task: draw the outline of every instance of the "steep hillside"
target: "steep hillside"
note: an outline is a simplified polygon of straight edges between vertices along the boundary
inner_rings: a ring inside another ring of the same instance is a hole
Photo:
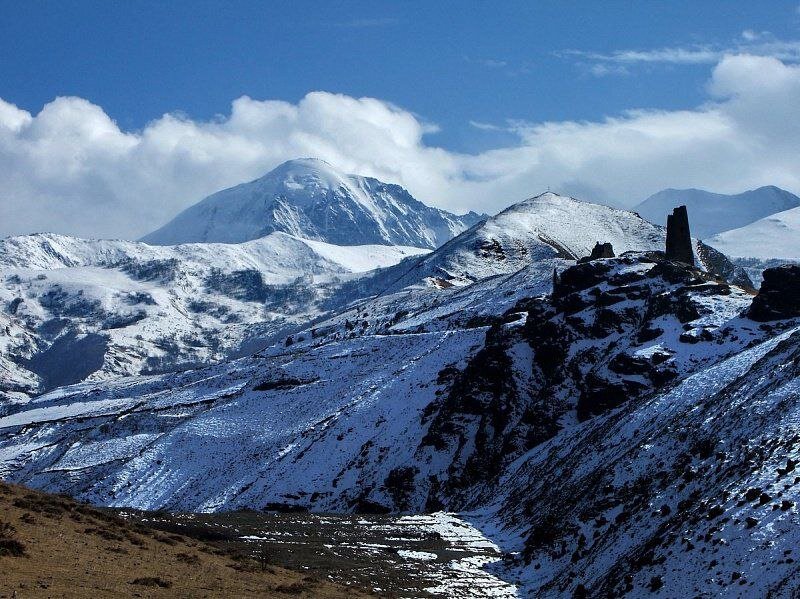
[[[706,596],[747,597],[795,597],[800,590],[800,566],[798,561],[800,481],[796,468],[800,456],[797,423],[800,416],[800,336],[796,327],[694,374],[669,392],[633,401],[625,407],[581,424],[531,451],[507,472],[499,488],[509,489],[495,507],[475,518],[495,530],[505,527],[506,551],[521,551],[518,557],[507,562],[502,575],[523,584],[532,597],[646,596],[669,597]]]
[[[743,227],[765,217],[800,206],[800,198],[782,189],[772,186],[768,186],[733,195],[719,194],[697,189],[666,189],[651,196],[636,206],[634,210],[651,222],[661,225],[666,224],[666,216],[677,206],[686,205],[691,218],[692,235],[704,240],[718,233]]]
[[[559,272],[555,296],[525,300],[542,292],[542,278],[553,274],[530,270],[493,280],[494,290],[468,309],[481,318],[457,317],[465,298],[458,287],[442,292],[451,302],[428,304],[428,291],[402,291],[406,312],[396,312],[389,295],[363,302],[347,313],[248,359],[190,372],[67,388],[43,396],[0,417],[0,476],[47,489],[65,491],[102,504],[209,511],[240,507],[291,506],[321,510],[414,510],[461,507],[494,484],[502,469],[525,451],[557,434],[562,428],[688,376],[694,370],[720,360],[769,334],[741,315],[752,296],[695,269],[669,262],[656,252],[580,264]]]
[[[380,244],[413,246],[432,249],[441,245],[480,220],[484,216],[473,213],[460,216],[427,206],[415,199],[402,187],[381,182],[375,179],[342,173],[324,161],[313,159],[298,159],[284,163],[260,179],[221,191],[208,197],[181,213],[161,228],[143,238],[144,242],[160,245],[199,242],[241,243],[278,231],[299,237],[342,245]]]

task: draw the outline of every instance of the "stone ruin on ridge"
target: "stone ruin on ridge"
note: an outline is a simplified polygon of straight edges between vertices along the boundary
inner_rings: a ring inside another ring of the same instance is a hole
[[[679,206],[674,209],[672,214],[667,216],[666,259],[682,262],[691,265],[695,264],[689,225],[688,215],[686,206]]]

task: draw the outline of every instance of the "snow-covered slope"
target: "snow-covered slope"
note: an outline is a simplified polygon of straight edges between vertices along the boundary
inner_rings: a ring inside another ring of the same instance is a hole
[[[375,268],[390,266],[405,258],[428,252],[424,249],[396,246],[339,246],[297,238],[283,233],[277,233],[243,244],[190,244],[175,246],[155,246],[123,241],[79,239],[65,236],[44,234],[0,239],[0,301],[8,324],[0,330],[3,376],[0,392],[8,399],[20,398],[18,390],[45,389],[84,380],[188,367],[220,360],[254,334],[263,339],[318,316],[321,305],[337,288]]]
[[[697,189],[667,189],[652,195],[634,208],[643,218],[660,225],[665,225],[667,216],[677,206],[686,205],[688,209],[692,234],[701,239],[726,231],[743,227],[758,220],[776,213],[800,206],[800,198],[782,189],[772,186],[767,186],[733,195],[719,194]]]
[[[369,298],[253,356],[192,371],[65,387],[0,414],[0,477],[110,505],[213,511],[234,508],[357,511],[476,510],[466,517],[509,554],[495,572],[533,596],[591,596],[628,591],[634,596],[660,592],[663,597],[726,594],[733,596],[791,596],[796,589],[797,502],[800,477],[793,476],[798,460],[798,319],[756,322],[746,315],[753,296],[698,269],[665,260],[660,252],[642,252],[577,264],[555,256],[463,287],[418,287]],[[555,265],[558,270],[553,295],[540,295]]]
[[[725,231],[708,239],[707,243],[722,252],[733,257],[749,257],[764,260],[775,259],[800,260],[800,208],[793,208],[764,218],[740,228]]]
[[[668,392],[638,401],[573,428],[532,451],[510,468],[499,487],[507,491],[488,513],[476,514],[476,519],[507,540],[503,548],[517,555],[500,570],[499,575],[517,582],[534,597],[594,596],[669,597],[796,597],[800,591],[800,565],[797,554],[800,537],[800,478],[796,469],[800,456],[797,424],[800,419],[800,334],[795,328],[698,372]]]
[[[740,228],[731,230],[715,235],[706,241],[709,245],[729,256],[735,265],[744,269],[755,284],[760,286],[763,270],[784,264],[800,262],[800,208],[795,208],[772,215]]]
[[[496,481],[497,470],[475,465],[498,455],[496,464],[508,464],[533,444],[548,440],[564,426],[686,376],[694,369],[724,358],[769,334],[738,314],[749,304],[750,296],[684,267],[673,268],[655,253],[570,267],[559,276],[558,298],[534,301],[521,298],[506,316],[502,298],[528,286],[528,296],[535,295],[539,277],[498,280],[495,294],[484,296],[484,320],[475,323],[452,320],[448,329],[436,325],[459,309],[459,289],[447,290],[450,306],[406,303],[406,314],[377,299],[360,304],[348,321],[306,331],[257,355],[200,370],[71,387],[48,393],[0,418],[0,476],[44,488],[68,491],[99,503],[195,510],[212,510],[286,504],[321,510],[385,509],[420,510],[433,506],[461,507]],[[542,360],[567,355],[560,370],[570,375],[559,382],[536,357],[542,351]],[[564,294],[563,287],[588,274],[589,286]]]
[[[141,239],[148,243],[162,245],[197,242],[239,243],[261,237],[275,231],[281,231],[295,236],[342,245],[380,244],[435,248],[479,221],[484,216],[473,213],[460,216],[427,206],[416,200],[401,186],[381,182],[375,179],[342,173],[323,161],[316,159],[299,159],[286,162],[261,178],[211,195],[183,212],[161,228]]]
[[[386,278],[395,277],[390,288],[396,290],[409,285],[424,283],[445,287],[453,285],[462,286],[487,277],[515,272],[533,262],[557,258],[573,260],[589,256],[596,242],[610,242],[617,255],[628,251],[663,250],[665,246],[666,230],[645,220],[635,213],[547,192],[523,201],[478,224],[430,254],[415,261],[401,263],[384,274]],[[694,248],[698,264],[707,270],[715,269],[708,251],[695,239]],[[724,261],[723,256],[714,258]]]

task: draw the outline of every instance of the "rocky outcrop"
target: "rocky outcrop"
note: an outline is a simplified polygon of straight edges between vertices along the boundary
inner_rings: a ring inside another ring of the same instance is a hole
[[[695,365],[736,350],[749,342],[748,334],[708,316],[723,304],[732,315],[747,309],[751,295],[694,266],[665,258],[662,252],[628,253],[613,259],[584,261],[554,275],[553,294],[522,300],[488,330],[485,344],[463,371],[456,373],[448,393],[426,411],[425,422],[430,427],[421,447],[455,453],[447,481],[435,490],[437,497],[429,498],[430,505],[458,503],[460,494],[480,483],[489,482],[522,453],[557,435],[563,422],[573,419],[584,421],[665,387],[685,375],[687,362]]]
[[[751,319],[762,322],[800,317],[800,265],[789,264],[778,267],[766,269],[763,273],[763,281],[758,295],[754,298],[751,306],[748,311],[748,315]]]
[[[687,264],[694,264],[694,258],[687,210],[685,206],[679,206],[673,210],[673,213],[667,217],[667,225],[666,254],[668,259],[683,262]]]
[[[590,256],[581,258],[578,262],[583,263],[592,260],[614,258],[615,256],[612,244],[608,242],[604,243],[596,242],[596,243],[591,252]]]
[[[747,271],[741,266],[736,265],[722,253],[699,240],[697,246],[698,258],[700,262],[709,272],[718,276],[730,283],[751,291],[755,291],[755,286]]]

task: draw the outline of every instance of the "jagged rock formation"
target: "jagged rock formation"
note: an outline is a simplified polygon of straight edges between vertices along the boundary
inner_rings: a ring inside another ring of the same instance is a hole
[[[726,256],[714,248],[702,242],[696,243],[697,253],[697,257],[700,263],[703,264],[707,271],[720,277],[730,283],[751,291],[755,291],[755,286],[748,272],[744,267],[736,265]]]
[[[766,269],[763,274],[763,282],[758,295],[754,298],[747,315],[752,319],[759,321],[770,321],[782,319],[800,317],[800,265],[788,264],[779,267]]]
[[[667,225],[666,254],[668,259],[675,260],[689,264],[694,264],[694,256],[692,248],[692,243],[688,217],[686,206],[679,206],[674,209],[672,214],[667,216]]]

